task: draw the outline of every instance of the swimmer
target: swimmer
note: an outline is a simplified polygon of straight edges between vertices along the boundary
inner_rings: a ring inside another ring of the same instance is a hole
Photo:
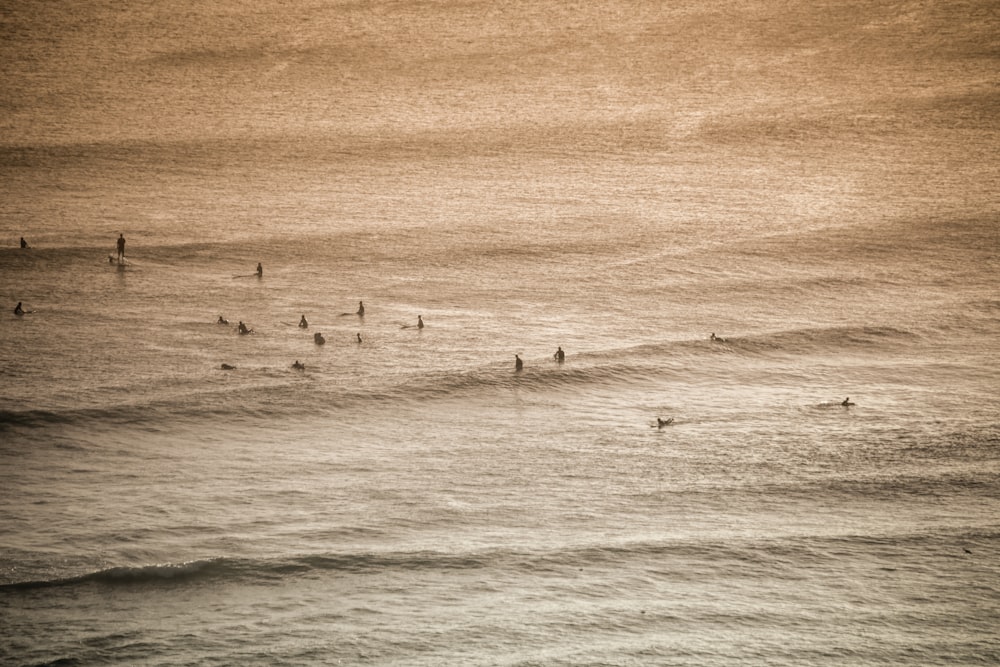
[[[293,363],[292,367],[298,370],[304,370],[306,366],[299,361],[297,360]]]
[[[246,335],[252,333],[252,330],[248,329],[244,323],[241,320],[238,325],[238,330],[241,335]]]
[[[305,314],[303,314],[298,325],[299,328],[304,328],[302,329],[308,328],[308,323],[304,315]]]
[[[422,320],[422,316],[418,315],[418,319],[417,328],[420,329],[424,328],[424,324]]]
[[[523,368],[523,362],[520,358],[518,354],[515,354],[515,371],[521,371]]]
[[[13,311],[15,315],[20,316],[24,315],[26,313],[25,312],[22,307],[22,302],[18,302]]]
[[[565,359],[565,354],[560,345],[554,354],[554,358],[557,362],[562,363]]]
[[[256,270],[256,274],[259,278],[263,276],[263,271],[262,264],[258,263]]]
[[[363,317],[365,313],[365,308],[363,302],[364,301],[359,301],[359,307],[356,314],[359,316]]]
[[[224,370],[235,370],[236,367],[228,364],[226,363],[222,363],[221,365],[221,369]]]
[[[675,418],[671,417],[666,420],[660,419],[662,418],[657,417],[657,424],[658,428],[662,428],[673,423],[674,419]]]
[[[853,406],[856,404],[852,402],[851,402],[849,398],[850,397],[846,397],[841,403],[842,406],[847,407]]]
[[[230,322],[221,315],[219,315],[217,322],[217,324],[224,325],[228,325],[229,323]]]
[[[315,344],[320,345],[322,345],[326,343],[325,339],[322,335],[322,334],[318,332],[314,334],[314,340]]]

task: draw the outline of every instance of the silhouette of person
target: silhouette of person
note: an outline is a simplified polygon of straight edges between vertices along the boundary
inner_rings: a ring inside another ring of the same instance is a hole
[[[238,329],[240,334],[245,335],[250,333],[250,331],[242,321],[240,321],[238,325]]]
[[[422,316],[418,315],[418,319],[417,328],[420,329],[424,328],[424,322],[423,324]]]
[[[521,371],[523,368],[523,362],[520,358],[518,354],[515,354],[515,371]]]
[[[20,246],[23,250],[24,249],[28,248],[28,244],[24,238],[25,237],[21,237],[20,240]]]
[[[322,335],[322,334],[318,332],[314,334],[314,342],[318,345],[322,345],[326,343],[325,339]]]
[[[20,316],[24,314],[24,311],[22,307],[22,302],[18,302],[14,309],[14,314]]]
[[[256,270],[256,274],[259,278],[263,276],[263,271],[262,264],[258,263]]]
[[[672,423],[675,418],[671,417],[666,420],[660,419],[662,418],[657,417],[657,422],[658,428],[661,428]]]
[[[565,360],[565,354],[560,345],[554,355],[555,360],[560,363]]]
[[[230,322],[221,315],[219,315],[219,317],[217,321],[217,324],[224,325],[228,325],[229,323]]]
[[[306,367],[300,361],[296,360],[293,364],[293,368],[301,370],[302,370]]]
[[[308,328],[308,323],[304,315],[305,314],[303,314],[298,325],[298,327],[303,328]]]
[[[362,343],[362,338],[360,333],[358,333],[357,336],[357,343]]]
[[[849,396],[848,398],[847,396],[841,404],[842,406],[846,407],[854,405],[854,403],[850,402]]]
[[[125,246],[126,242],[124,237],[121,233],[117,241],[117,250],[118,262],[120,263],[124,260]]]
[[[359,307],[357,311],[357,315],[363,317],[365,313],[365,308],[363,302],[364,301],[359,301]]]

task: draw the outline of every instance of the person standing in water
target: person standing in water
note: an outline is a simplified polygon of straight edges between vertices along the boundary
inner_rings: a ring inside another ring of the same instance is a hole
[[[422,316],[418,315],[418,319],[417,328],[420,329],[424,328],[424,324],[422,320]]]
[[[359,307],[357,311],[357,315],[361,317],[363,317],[365,313],[365,308],[363,302],[364,301],[359,301]]]
[[[117,241],[117,258],[119,263],[124,262],[125,244],[126,242],[124,237],[121,233]]]
[[[554,355],[554,359],[559,363],[564,362],[565,358],[565,354],[560,345]]]
[[[256,274],[258,278],[262,278],[263,272],[262,264],[259,262],[256,269]]]
[[[515,371],[521,371],[523,368],[523,362],[520,358],[518,354],[515,354]]]

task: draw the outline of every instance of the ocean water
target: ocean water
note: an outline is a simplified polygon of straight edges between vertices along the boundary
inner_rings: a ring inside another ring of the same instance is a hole
[[[109,3],[11,2],[0,10],[0,291],[8,314],[0,316],[0,663],[15,665],[979,665],[1000,663],[1000,120],[1000,12],[993,2],[513,2]],[[110,261],[119,232],[127,237],[125,264]]]

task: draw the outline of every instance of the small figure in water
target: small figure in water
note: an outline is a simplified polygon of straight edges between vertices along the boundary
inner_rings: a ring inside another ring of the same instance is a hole
[[[515,371],[521,371],[523,368],[523,362],[520,358],[518,354],[515,354]]]
[[[262,278],[263,272],[262,264],[259,262],[256,269],[256,274],[258,278]]]
[[[221,369],[224,370],[235,370],[235,366],[226,363],[222,363],[221,365]]]
[[[22,302],[18,302],[13,311],[15,315],[20,316],[24,315],[25,312],[22,307]]]
[[[841,403],[842,406],[847,407],[854,406],[855,404],[856,403],[850,402],[849,396],[848,398],[847,396]]]
[[[727,342],[724,338],[716,336],[717,335],[713,332],[710,336],[710,340],[718,342]]]
[[[325,339],[322,335],[322,334],[318,332],[314,334],[314,340],[315,344],[320,345],[322,345],[326,343]]]
[[[219,315],[217,322],[217,324],[222,325],[228,325],[229,323],[230,322],[221,315]]]
[[[363,317],[365,313],[365,308],[363,302],[364,301],[359,301],[359,307],[357,311],[357,315],[361,317]]]
[[[422,316],[418,315],[418,319],[417,328],[420,329],[424,328],[424,324],[422,320]]]
[[[662,428],[673,423],[674,419],[675,418],[671,417],[666,420],[660,419],[662,418],[657,417],[657,424],[658,428]]]
[[[304,328],[302,329],[308,328],[308,323],[304,315],[305,314],[303,314],[298,325],[299,328]]]
[[[362,342],[362,338],[360,333],[358,333],[357,336],[357,343],[361,344]]]
[[[565,358],[565,354],[560,345],[557,350],[554,354],[554,359],[559,363],[564,362]]]
[[[248,329],[244,323],[241,320],[238,325],[238,330],[241,335],[246,335],[252,333],[252,330]]]
[[[298,370],[304,370],[306,366],[299,361],[297,360],[293,363],[292,367]]]
[[[24,238],[25,237],[21,237],[20,240],[20,246],[22,249],[26,249],[29,247],[28,244]]]
[[[124,261],[125,246],[126,242],[124,237],[121,232],[117,242],[117,248],[118,262],[121,263]]]

